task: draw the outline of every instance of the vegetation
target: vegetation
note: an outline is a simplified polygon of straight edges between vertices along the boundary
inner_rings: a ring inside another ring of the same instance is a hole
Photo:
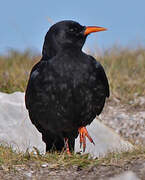
[[[113,48],[104,52],[103,55],[99,56],[94,55],[98,61],[100,61],[104,67],[109,80],[109,82],[111,89],[111,97],[114,97],[118,99],[123,103],[127,103],[131,100],[133,100],[135,96],[144,96],[145,94],[145,49],[141,47],[133,50],[128,48],[120,49],[114,46]],[[60,166],[69,166],[73,165],[83,167],[94,165],[103,164],[109,166],[113,164],[122,164],[133,159],[142,158],[140,159],[145,159],[145,148],[138,148],[131,152],[124,153],[118,154],[109,154],[105,158],[97,159],[89,159],[87,155],[82,155],[76,154],[68,156],[64,153],[59,154],[57,153],[48,153],[45,155],[40,155],[38,151],[35,151],[38,153],[19,153],[13,152],[11,148],[2,146],[0,146],[0,165],[7,168],[11,168],[15,165],[20,165],[28,163],[33,161],[39,164],[40,166],[45,162],[52,164],[48,167],[56,168]],[[34,64],[39,61],[41,57],[32,55],[31,51],[26,51],[22,53],[15,51],[10,51],[6,56],[0,56],[0,92],[11,93],[17,91],[25,91],[26,86],[29,76],[30,71]]]
[[[11,147],[5,147],[1,145],[0,148],[0,166],[4,166],[8,168],[9,169],[16,165],[21,165],[33,162],[37,163],[38,167],[45,163],[48,163],[50,168],[57,168],[62,167],[77,166],[81,168],[84,168],[88,166],[94,166],[100,165],[102,164],[107,166],[114,165],[123,165],[123,163],[130,162],[131,160],[140,159],[145,159],[145,148],[141,147],[139,147],[135,149],[131,152],[115,153],[111,153],[109,154],[105,157],[94,159],[90,158],[87,154],[83,155],[77,154],[73,154],[69,156],[65,153],[64,152],[60,153],[47,153],[44,155],[40,155],[38,150],[35,151],[35,150],[31,153],[28,152],[24,153],[17,153],[13,151]]]
[[[145,77],[144,79],[145,71],[145,50],[144,48],[140,48],[134,49],[135,50],[124,48],[125,49],[112,48],[114,49],[107,50],[102,57],[99,57],[99,59],[102,63],[104,66],[109,79],[112,95],[124,102],[129,102],[129,101],[134,99],[135,96],[144,96],[145,94]]]
[[[114,47],[106,51],[100,56],[96,56],[94,53],[94,56],[104,67],[108,77],[111,89],[111,93],[112,97],[118,98],[120,100],[127,103],[131,100],[133,100],[135,96],[145,96],[145,77],[144,79],[145,71],[145,49],[140,47],[133,50],[128,48],[120,48]],[[0,91],[4,92],[11,93],[15,91],[25,91],[26,86],[28,79],[30,71],[33,65],[40,60],[41,56],[34,56],[30,51],[26,51],[22,53],[15,51],[11,51],[5,56],[0,56]]]
[[[30,51],[26,51],[23,53],[22,53],[15,51],[11,51],[5,56],[0,56],[0,91],[2,92],[11,93],[17,91],[25,91],[26,86],[28,79],[30,71],[32,67],[36,62],[39,58],[40,57],[36,57],[32,56]]]

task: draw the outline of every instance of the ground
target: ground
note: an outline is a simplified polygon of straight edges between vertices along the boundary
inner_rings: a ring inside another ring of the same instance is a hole
[[[64,154],[56,155],[48,154],[43,158],[37,151],[37,158],[28,153],[24,155],[20,155],[10,154],[10,151],[7,155],[5,150],[0,154],[5,154],[9,160],[6,161],[0,158],[0,179],[9,179],[13,180],[30,179],[42,179],[50,179],[54,180],[61,179],[65,180],[88,179],[107,179],[128,170],[135,172],[138,177],[143,180],[145,179],[145,151],[144,147],[145,143],[145,112],[143,111],[143,107],[145,104],[145,98],[139,98],[138,103],[134,102],[131,102],[127,105],[121,105],[119,99],[114,98],[113,100],[109,100],[106,105],[104,110],[101,116],[102,122],[106,124],[117,132],[121,135],[127,140],[129,140],[135,144],[136,148],[133,152],[124,153],[120,154],[110,154],[103,158],[92,160],[94,159],[88,159],[88,156],[72,155],[72,157],[68,157]]]
[[[85,179],[83,180],[102,179],[104,180],[115,175],[122,173],[122,172],[130,170],[136,173],[138,177],[139,177],[143,180],[145,179],[145,159],[132,159],[131,161],[127,161],[120,165],[116,164],[112,164],[108,165],[105,164],[95,165],[86,168],[82,168],[78,166],[74,166],[66,168],[62,167],[56,167],[52,168],[51,165],[47,164],[46,163],[46,167],[38,167],[38,164],[33,162],[32,164],[32,162],[28,164],[19,166],[15,166],[15,170],[8,171],[6,170],[0,170],[0,177],[3,179],[19,180],[28,179],[39,179],[44,180],[48,179],[55,180],[59,179],[60,180],[78,180]]]

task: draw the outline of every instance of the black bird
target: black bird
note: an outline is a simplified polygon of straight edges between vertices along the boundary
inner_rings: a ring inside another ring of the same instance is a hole
[[[32,122],[42,134],[42,139],[46,144],[46,151],[54,150],[61,151],[65,148],[69,154],[69,148],[72,152],[74,149],[75,139],[80,133],[80,144],[83,144],[83,148],[85,151],[86,141],[86,136],[93,143],[92,139],[89,135],[85,126],[91,123],[95,117],[101,113],[105,103],[106,97],[109,97],[109,87],[107,78],[104,70],[101,64],[94,59],[93,57],[82,52],[82,48],[88,35],[93,32],[102,31],[107,30],[105,28],[94,26],[83,26],[76,22],[67,20],[68,21],[62,21],[55,24],[50,28],[45,37],[42,54],[42,58],[32,69],[26,90],[25,99],[26,107],[29,112],[29,116]]]

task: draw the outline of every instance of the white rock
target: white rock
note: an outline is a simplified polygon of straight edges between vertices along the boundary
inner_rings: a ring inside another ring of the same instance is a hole
[[[14,92],[16,93],[10,94],[0,93],[0,140],[1,144],[11,145],[14,149],[26,152],[27,148],[29,148],[30,152],[32,150],[34,146],[39,149],[41,153],[45,152],[45,144],[42,142],[41,135],[37,130],[34,125],[33,126],[29,118],[28,113],[25,107],[24,100],[24,93],[18,92]],[[93,139],[95,143],[95,146],[89,142],[87,140],[87,145],[85,153],[89,153],[94,157],[103,156],[107,153],[109,152],[118,151],[118,152],[131,150],[134,146],[132,144],[124,140],[111,129],[107,127],[101,122],[100,121],[95,119],[91,124],[91,125],[87,127],[89,133]],[[79,136],[76,141],[75,149],[75,153],[76,152],[80,151]]]
[[[136,175],[135,173],[131,171],[126,171],[128,172],[125,172],[112,178],[109,178],[109,180],[140,180]]]
[[[45,168],[48,167],[48,163],[44,163],[46,164],[42,164],[41,167]]]
[[[24,100],[24,93],[18,92],[14,92],[16,93],[10,94],[0,93],[0,142],[7,145],[11,145],[14,149],[26,152],[27,148],[33,149],[33,146],[37,147],[41,152],[44,152],[45,146],[41,139],[41,135],[33,125],[28,117],[28,113],[25,107]]]

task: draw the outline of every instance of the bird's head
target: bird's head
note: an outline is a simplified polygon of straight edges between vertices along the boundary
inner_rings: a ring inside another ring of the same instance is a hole
[[[45,37],[45,39],[43,47],[43,51],[42,53],[48,57],[52,57],[56,55],[58,51],[64,48],[69,48],[73,47],[77,49],[81,49],[83,46],[85,42],[87,36],[91,33],[95,32],[102,31],[106,30],[106,28],[95,26],[83,26],[76,22],[75,21],[65,20],[66,21],[62,21],[55,24],[50,28]]]

